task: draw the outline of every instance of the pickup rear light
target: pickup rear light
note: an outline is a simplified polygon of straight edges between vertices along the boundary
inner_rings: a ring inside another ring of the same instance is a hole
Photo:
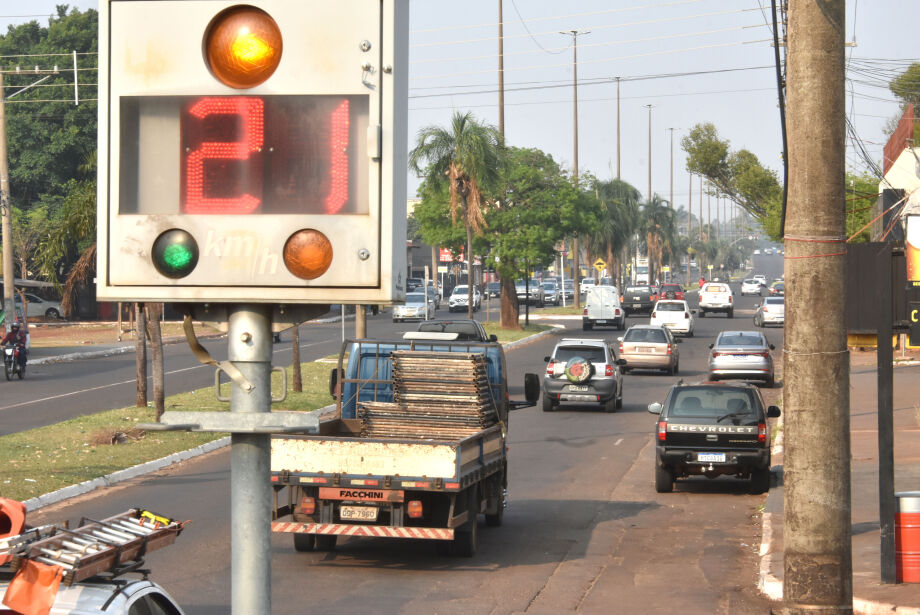
[[[621,310],[618,308],[616,309],[615,310],[615,316],[619,316],[621,314]]]
[[[588,315],[588,311],[587,308],[584,308],[583,313],[584,316],[586,316]]]
[[[666,429],[667,423],[664,421],[658,421],[658,441],[662,442],[666,441],[667,434]]]
[[[669,343],[667,346],[667,350],[666,354],[670,355],[671,353],[672,355],[672,345]]]
[[[656,318],[657,316],[657,312],[655,311],[653,311],[651,315],[652,318]]]
[[[549,376],[553,376],[554,374],[555,368],[555,364],[553,360],[551,360],[547,365],[546,371],[546,375]]]
[[[624,351],[624,347],[622,342],[620,342],[619,345],[619,353],[621,356]]]
[[[412,500],[408,502],[407,513],[410,518],[421,518],[423,515],[423,508],[421,500]]]
[[[758,443],[766,443],[766,423],[758,423]]]
[[[686,320],[690,318],[690,316],[689,312],[685,312],[684,316]]]
[[[312,497],[303,497],[300,502],[299,508],[301,513],[307,515],[313,515],[315,512],[315,499]]]
[[[729,303],[733,303],[733,297],[731,296],[729,296]]]
[[[614,375],[614,369],[613,365],[609,364],[605,364],[605,376],[609,377]]]

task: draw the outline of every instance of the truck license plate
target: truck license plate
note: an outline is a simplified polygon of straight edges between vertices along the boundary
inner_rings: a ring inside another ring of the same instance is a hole
[[[698,453],[698,462],[726,462],[726,453]]]
[[[587,386],[570,385],[569,388],[570,391],[574,391],[587,392],[590,388]]]
[[[378,510],[376,507],[354,506],[341,506],[339,511],[341,520],[376,521]]]
[[[641,304],[639,303],[634,303],[632,307],[635,308],[641,308]]]

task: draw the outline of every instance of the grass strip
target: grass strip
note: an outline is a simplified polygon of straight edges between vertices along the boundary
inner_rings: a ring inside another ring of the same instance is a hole
[[[0,464],[5,470],[0,476],[0,496],[22,501],[140,464],[193,448],[226,435],[213,433],[144,431],[136,428],[136,424],[156,421],[154,407],[129,407],[83,415],[60,423],[0,437]],[[301,364],[303,392],[288,391],[285,401],[272,404],[272,410],[312,411],[334,402],[328,392],[329,373],[336,365],[336,356]],[[229,403],[217,401],[212,386],[166,397],[165,405],[166,411],[229,411]],[[500,342],[510,342],[550,328],[535,324],[521,331],[504,331],[495,323],[485,323],[487,332],[498,334]],[[273,391],[280,392],[281,374],[272,373]],[[292,381],[292,367],[286,367],[289,386]],[[224,385],[224,394],[229,396],[229,385]]]

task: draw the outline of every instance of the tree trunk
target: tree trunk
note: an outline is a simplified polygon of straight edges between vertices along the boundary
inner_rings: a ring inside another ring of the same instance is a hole
[[[299,325],[295,325],[292,329],[292,390],[295,392],[303,392],[300,353]]]
[[[573,264],[573,276],[572,278],[574,282],[574,305],[577,311],[581,307],[580,295],[579,263],[578,244],[577,236],[572,238]]]
[[[500,324],[502,329],[520,330],[522,328],[519,322],[520,314],[520,307],[517,298],[515,283],[513,278],[509,276],[503,276],[501,280],[500,319]]]
[[[146,340],[146,320],[143,303],[134,303],[136,343],[136,386],[137,390],[136,403],[137,407],[147,407],[147,363]]]
[[[472,229],[471,225],[467,221],[466,225],[467,245],[466,255],[468,276],[468,318],[472,320],[474,318],[473,289],[473,274]],[[464,196],[464,210],[466,210],[466,199]]]
[[[827,301],[827,297],[846,297],[845,268],[845,163],[844,0],[800,0],[789,4],[787,99],[788,103],[789,183],[785,238],[785,283],[793,290],[786,297],[787,315],[784,354],[784,559],[783,600],[785,613],[819,615],[853,613],[851,516],[849,360],[845,326],[844,301]]]
[[[149,333],[151,344],[154,404],[156,411],[156,420],[159,421],[165,409],[165,376],[161,324],[163,309],[163,303],[151,303],[146,306],[147,316],[147,329]]]

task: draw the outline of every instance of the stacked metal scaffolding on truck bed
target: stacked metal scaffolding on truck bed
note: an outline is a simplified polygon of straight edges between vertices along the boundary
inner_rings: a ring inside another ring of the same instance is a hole
[[[362,435],[366,437],[390,437],[418,439],[455,440],[465,438],[497,423],[496,402],[492,397],[487,371],[486,357],[480,353],[407,351],[392,352],[392,368],[394,388],[394,403],[366,402],[358,404],[358,415],[363,425]]]

